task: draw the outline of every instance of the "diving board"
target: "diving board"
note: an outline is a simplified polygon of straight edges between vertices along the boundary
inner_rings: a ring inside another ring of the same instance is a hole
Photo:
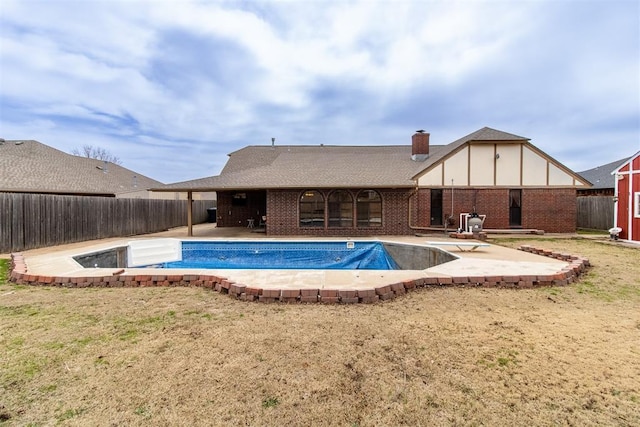
[[[491,244],[476,242],[456,242],[434,241],[428,241],[427,244],[434,246],[453,246],[457,247],[461,251],[474,251],[479,248],[484,247],[489,247]]]

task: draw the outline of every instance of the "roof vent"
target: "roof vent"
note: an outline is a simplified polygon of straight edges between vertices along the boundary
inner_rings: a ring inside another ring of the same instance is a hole
[[[23,141],[15,141],[14,144],[17,145],[21,145],[25,142]]]
[[[105,173],[109,172],[108,171],[108,163],[107,161],[103,161],[103,165],[96,165],[96,168],[103,171]]]

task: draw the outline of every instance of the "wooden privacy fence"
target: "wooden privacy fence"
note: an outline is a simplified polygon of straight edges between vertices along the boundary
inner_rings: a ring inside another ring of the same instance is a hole
[[[81,241],[113,237],[120,237],[161,231],[174,227],[187,225],[187,200],[121,199],[103,197],[0,193],[0,254]],[[195,200],[193,204],[193,224],[201,223],[207,221],[207,208],[215,206],[215,201],[207,201]]]
[[[581,196],[577,198],[577,228],[600,230],[608,230],[614,226],[614,204],[612,196]]]

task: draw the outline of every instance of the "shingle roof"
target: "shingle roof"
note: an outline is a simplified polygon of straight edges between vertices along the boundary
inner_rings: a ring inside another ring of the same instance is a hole
[[[452,145],[472,141],[529,141],[529,138],[524,137],[498,130],[487,127],[484,127],[449,144]]]
[[[593,184],[592,189],[613,189],[615,186],[615,177],[611,174],[630,158],[628,157],[613,162],[580,172],[578,174]]]
[[[411,145],[362,146],[308,145],[274,146],[249,146],[231,153],[228,162],[218,176],[170,184],[156,189],[167,191],[244,189],[291,188],[325,188],[348,187],[371,188],[410,188],[415,186],[414,176],[451,153],[457,148],[468,142],[499,141],[511,141],[520,143],[529,139],[486,127],[446,145],[431,145],[429,156],[425,161],[415,161],[411,159]]]
[[[40,193],[114,195],[139,190],[143,190],[164,184],[157,181],[113,163],[106,163],[102,161],[68,154],[36,141],[31,140],[7,141],[0,142],[0,191],[11,192],[33,192]]]

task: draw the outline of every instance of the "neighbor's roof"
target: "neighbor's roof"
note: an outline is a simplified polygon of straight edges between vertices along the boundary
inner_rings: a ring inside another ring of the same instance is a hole
[[[0,140],[0,192],[21,192],[67,194],[106,195],[113,195],[140,190],[145,190],[151,187],[162,185],[162,183],[113,163],[68,154],[36,141],[30,140]]]
[[[623,161],[622,163],[617,166],[615,170],[611,172],[613,174],[618,172],[624,167],[633,163],[636,158],[640,158],[640,151],[639,151],[634,154],[628,158]]]
[[[415,161],[411,159],[412,145],[359,146],[339,146],[333,145],[249,146],[229,154],[229,160],[219,175],[195,180],[170,184],[152,190],[169,191],[198,191],[287,188],[324,188],[347,187],[372,188],[406,188],[415,186],[414,176],[467,142],[510,141],[521,143],[529,140],[523,137],[485,127],[447,145],[430,145],[429,157],[424,161]]]
[[[613,162],[580,172],[578,174],[593,184],[592,189],[613,189],[615,186],[615,178],[611,173],[615,171],[629,159],[628,157]]]

